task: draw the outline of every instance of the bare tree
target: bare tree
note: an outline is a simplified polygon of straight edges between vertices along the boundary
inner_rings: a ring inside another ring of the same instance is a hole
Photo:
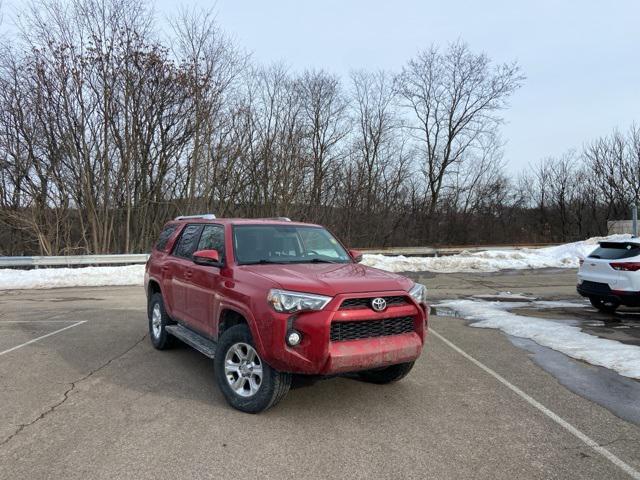
[[[515,62],[510,64],[492,65],[486,54],[473,54],[465,43],[459,41],[450,45],[444,53],[434,46],[419,54],[406,65],[397,79],[397,88],[414,117],[410,127],[419,145],[430,198],[429,213],[434,214],[444,184],[451,167],[465,161],[469,152],[489,135],[494,135],[502,119],[498,113],[506,107],[508,98],[519,88],[524,78]]]

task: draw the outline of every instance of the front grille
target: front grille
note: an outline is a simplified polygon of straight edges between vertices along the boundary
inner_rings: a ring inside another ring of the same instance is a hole
[[[363,339],[368,338],[397,335],[414,331],[414,322],[413,317],[407,316],[377,320],[354,321],[338,322],[332,322],[330,335],[331,341],[339,341]]]
[[[379,297],[369,297],[367,298],[354,298],[346,299],[341,303],[340,309],[360,309],[371,308],[371,301],[375,298]],[[381,297],[386,300],[387,307],[392,306],[405,305],[408,303],[405,297],[401,296],[388,296],[386,297]]]

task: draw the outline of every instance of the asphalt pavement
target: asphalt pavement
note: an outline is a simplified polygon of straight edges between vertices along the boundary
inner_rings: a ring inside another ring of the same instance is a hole
[[[433,316],[424,354],[406,379],[393,385],[378,386],[340,377],[294,388],[276,408],[255,416],[231,410],[214,384],[213,362],[185,346],[162,352],[153,349],[148,338],[144,294],[140,286],[0,292],[0,478],[161,478],[390,478],[521,478],[640,478],[640,428],[631,416],[625,419],[608,405],[570,387],[529,349],[495,330],[469,328],[463,318]],[[510,291],[551,299],[574,297],[575,271],[543,270],[494,274],[410,274],[428,285],[433,300]],[[581,363],[579,368],[597,368]]]

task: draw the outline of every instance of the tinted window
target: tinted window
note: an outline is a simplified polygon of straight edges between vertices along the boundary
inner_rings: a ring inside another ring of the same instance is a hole
[[[197,249],[198,250],[217,250],[220,257],[220,261],[224,261],[224,227],[216,225],[206,225],[203,229]]]
[[[588,258],[613,259],[621,259],[633,257],[640,255],[640,245],[633,243],[622,243],[602,242],[599,247],[590,254]]]
[[[333,236],[323,228],[300,226],[268,225],[245,225],[233,227],[235,256],[240,264],[267,263],[313,263],[318,262],[345,263],[351,261],[347,253]]]
[[[169,225],[163,229],[155,246],[159,250],[164,250],[169,240],[177,228],[177,225]]]
[[[192,255],[196,250],[196,249],[202,228],[202,225],[188,225],[183,231],[181,236],[177,243],[176,247],[174,249],[173,254],[177,256],[189,259],[192,259]]]

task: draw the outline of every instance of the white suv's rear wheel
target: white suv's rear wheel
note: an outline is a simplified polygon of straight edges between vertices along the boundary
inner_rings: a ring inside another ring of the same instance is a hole
[[[592,296],[588,298],[593,306],[600,311],[607,313],[613,313],[619,307],[619,303],[613,300],[603,297]]]

